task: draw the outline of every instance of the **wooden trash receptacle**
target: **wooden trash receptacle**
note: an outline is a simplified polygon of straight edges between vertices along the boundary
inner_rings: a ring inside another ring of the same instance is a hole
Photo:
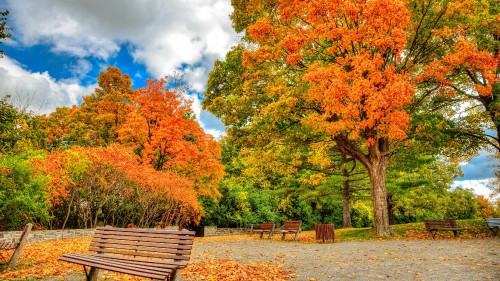
[[[325,242],[331,239],[333,243],[334,242],[335,236],[334,231],[335,229],[334,224],[316,224],[315,226],[316,240],[321,240]]]

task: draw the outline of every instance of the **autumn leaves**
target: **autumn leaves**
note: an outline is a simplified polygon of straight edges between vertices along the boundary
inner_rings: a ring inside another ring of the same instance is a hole
[[[53,152],[44,157],[33,161],[39,173],[49,175],[48,193],[53,213],[65,212],[64,216],[56,216],[54,224],[63,227],[72,219],[71,226],[95,227],[99,223],[149,227],[157,223],[164,225],[185,225],[190,222],[197,223],[203,212],[197,196],[218,196],[217,184],[223,176],[223,167],[219,162],[221,151],[217,142],[200,127],[190,107],[191,103],[184,95],[186,89],[176,77],[147,81],[147,87],[133,91],[131,87],[131,81],[127,74],[122,75],[118,68],[109,67],[98,77],[99,86],[92,95],[84,97],[81,107],[61,108],[45,119],[48,140]]]

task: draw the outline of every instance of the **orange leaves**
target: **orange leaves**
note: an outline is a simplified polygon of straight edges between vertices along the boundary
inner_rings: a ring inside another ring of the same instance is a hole
[[[132,98],[136,106],[128,108],[131,110],[119,132],[121,140],[132,145],[140,151],[141,161],[145,164],[151,164],[154,169],[160,171],[173,171],[182,177],[195,183],[195,188],[199,194],[212,196],[218,195],[217,184],[223,176],[223,167],[218,160],[221,154],[220,148],[211,135],[206,134],[194,118],[194,114],[191,109],[191,101],[183,96],[185,89],[179,88],[167,89],[167,79],[149,80],[147,87],[135,91]]]
[[[72,272],[81,272],[82,267],[79,265],[58,261],[58,258],[64,254],[71,252],[82,253],[86,253],[90,243],[90,238],[79,238],[75,239],[58,240],[41,242],[26,244],[21,252],[20,261],[16,270],[0,272],[0,279],[6,279],[28,277],[42,278],[48,276],[56,276],[65,275]]]
[[[204,280],[210,281],[214,280],[241,281],[251,280],[262,281],[266,281],[270,280],[281,281],[287,280],[293,276],[282,268],[283,266],[274,262],[265,262],[254,265],[242,264],[237,263],[229,259],[217,259],[206,262],[191,263],[187,266],[186,270],[182,271],[182,277],[191,280],[203,281]]]

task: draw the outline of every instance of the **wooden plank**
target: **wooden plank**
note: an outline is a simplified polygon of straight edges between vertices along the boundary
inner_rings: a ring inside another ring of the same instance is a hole
[[[30,231],[32,227],[32,224],[27,224],[24,228],[20,238],[20,240],[16,247],[14,252],[9,262],[8,267],[12,269],[16,266],[22,250],[24,246],[24,245],[27,241],[28,236]]]
[[[108,260],[103,260],[85,256],[74,256],[76,255],[69,256],[65,255],[60,258],[61,260],[74,263],[91,267],[95,267],[100,269],[138,276],[143,277],[162,280],[166,278],[172,271],[171,269],[164,269],[161,271],[157,270],[157,271],[151,269],[149,270],[143,270],[139,268],[131,268],[130,265],[126,265],[115,262]]]
[[[118,228],[107,227],[103,228],[97,228],[94,233],[111,234],[117,234],[125,236],[138,236],[142,237],[144,236],[164,238],[165,237],[169,237],[182,239],[193,240],[195,233],[194,231],[177,231],[171,230],[173,231],[167,230],[142,230],[138,229]]]
[[[91,248],[90,251],[94,251],[102,253],[112,254],[116,254],[130,256],[150,257],[151,258],[171,259],[182,260],[188,260],[191,258],[188,256],[162,254],[143,252],[136,252],[124,251],[116,249],[102,248]]]
[[[151,242],[147,242],[139,241],[141,246],[165,249],[186,250],[190,250],[192,249],[192,245],[167,244],[168,243],[158,242],[155,243]],[[111,245],[117,245],[130,246],[134,246],[138,245],[138,241],[123,240],[119,240],[113,239],[114,240],[96,241],[91,241],[91,246],[95,246],[104,245],[102,246]]]
[[[13,243],[4,241],[0,241],[0,249],[3,250],[8,250],[15,249],[17,247],[18,243]]]
[[[165,253],[181,255],[189,255],[191,251],[189,250],[179,250],[171,248],[148,247],[144,247],[140,244],[134,245],[126,245],[110,243],[105,243],[107,244],[99,244],[95,245],[91,244],[91,246],[88,250],[94,251],[98,251],[103,248],[108,248],[128,250],[132,250],[131,254],[135,253],[132,251],[159,253]]]
[[[127,240],[131,241],[152,242],[162,242],[171,244],[175,244],[188,245],[193,243],[194,239],[189,240],[187,239],[183,239],[181,240],[173,238],[161,237],[147,237],[129,236],[125,236],[117,234],[113,235],[112,235],[95,234],[93,240],[95,241],[99,241],[102,239],[106,239]]]
[[[167,274],[173,271],[176,267],[175,265],[171,265],[156,263],[152,260],[150,260],[146,263],[140,263],[136,261],[132,260],[127,260],[117,259],[113,257],[102,255],[73,255],[68,258],[73,258],[79,260],[83,260],[101,262],[106,262],[106,264],[116,266],[122,268],[126,268],[132,270],[136,270],[140,272],[158,273],[163,274]]]
[[[176,261],[156,260],[146,259],[134,258],[130,258],[123,256],[113,256],[94,254],[88,254],[86,255],[92,256],[97,255],[95,256],[99,256],[103,259],[108,259],[108,258],[116,260],[121,260],[129,262],[134,262],[138,264],[143,264],[152,263],[153,261],[154,264],[163,266],[167,268],[185,267],[186,266],[188,262],[186,261]]]

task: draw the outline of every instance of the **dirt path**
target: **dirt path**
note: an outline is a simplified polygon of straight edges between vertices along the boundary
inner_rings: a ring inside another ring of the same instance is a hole
[[[407,241],[403,240],[387,241],[348,242],[320,244],[307,244],[290,241],[247,240],[222,242],[220,241],[196,243],[191,257],[193,262],[224,258],[230,258],[237,262],[248,264],[256,264],[262,261],[274,261],[284,264],[298,275],[294,280],[345,280],[444,280],[448,281],[459,280],[500,280],[500,238],[488,238],[484,239],[471,239],[415,240]]]

